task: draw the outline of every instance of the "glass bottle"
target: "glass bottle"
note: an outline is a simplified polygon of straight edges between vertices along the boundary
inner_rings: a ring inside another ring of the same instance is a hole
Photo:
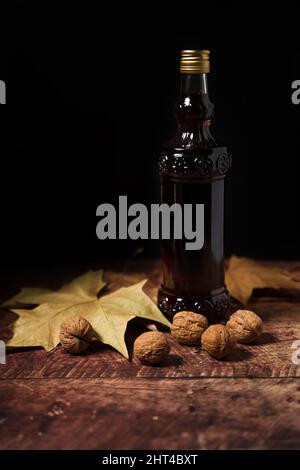
[[[219,146],[209,131],[215,108],[209,99],[207,77],[210,70],[209,51],[203,50],[184,50],[181,54],[180,70],[181,74],[180,92],[176,107],[176,113],[178,125],[175,135],[163,146],[159,159],[159,168],[161,180],[161,202],[170,205],[178,202],[183,209],[185,204],[204,204],[204,244],[200,250],[186,250],[186,239],[165,239],[161,241],[163,280],[158,296],[158,304],[163,313],[172,318],[176,312],[186,310],[204,314],[210,323],[215,323],[223,320],[230,304],[229,296],[224,283],[224,249],[223,236],[224,214],[224,178],[231,165],[231,157],[226,146]]]

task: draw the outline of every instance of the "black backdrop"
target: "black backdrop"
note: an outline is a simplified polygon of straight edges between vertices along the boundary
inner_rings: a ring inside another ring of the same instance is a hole
[[[168,11],[153,3],[140,2],[136,7],[130,3],[105,5],[101,2],[85,2],[77,6],[66,2],[11,2],[1,2],[1,51],[0,78],[7,84],[7,106],[1,106],[0,139],[1,161],[0,197],[1,205],[0,256],[2,266],[27,266],[38,263],[63,263],[128,257],[142,245],[147,256],[158,256],[158,245],[151,241],[98,241],[95,234],[97,205],[103,202],[116,203],[119,194],[127,194],[131,202],[151,203],[158,200],[157,150],[174,126],[173,111],[178,85],[179,50],[186,48],[207,48],[211,50],[210,96],[217,107],[213,131],[220,140],[229,144],[233,154],[233,168],[228,178],[226,190],[226,252],[265,258],[299,258],[298,204],[299,200],[298,176],[300,107],[291,103],[291,82],[300,78],[300,11],[293,7],[279,8],[265,13],[254,7],[203,8],[200,3],[184,2],[168,6]]]

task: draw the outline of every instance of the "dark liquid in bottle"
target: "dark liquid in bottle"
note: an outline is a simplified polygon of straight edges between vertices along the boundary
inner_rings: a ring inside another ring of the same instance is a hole
[[[178,202],[183,208],[185,204],[204,204],[204,246],[198,250],[186,250],[186,239],[177,239],[161,240],[163,275],[163,283],[159,292],[158,301],[159,307],[167,316],[172,317],[177,311],[188,310],[204,314],[211,323],[219,322],[224,318],[229,306],[229,296],[224,285],[224,264],[223,241],[224,207],[224,176],[230,166],[230,157],[226,147],[221,147],[216,144],[209,131],[210,120],[213,114],[213,107],[206,93],[190,94],[186,88],[180,98],[177,108],[177,115],[179,123],[178,131],[174,138],[165,146],[160,155],[159,164],[161,179],[161,201],[170,205]],[[196,78],[192,77],[194,83]]]

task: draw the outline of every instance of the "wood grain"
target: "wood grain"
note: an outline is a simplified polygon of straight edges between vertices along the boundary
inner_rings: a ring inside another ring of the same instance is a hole
[[[134,379],[82,379],[78,380],[68,379],[39,379],[0,381],[0,391],[2,398],[0,405],[0,445],[2,449],[188,449],[300,449],[300,383],[289,379],[266,379],[262,380],[240,379],[204,379],[198,380],[166,379],[162,380]]]

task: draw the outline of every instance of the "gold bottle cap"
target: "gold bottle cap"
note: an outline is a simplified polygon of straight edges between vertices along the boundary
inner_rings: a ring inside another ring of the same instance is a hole
[[[180,73],[190,74],[209,73],[210,71],[210,63],[209,58],[210,50],[183,50],[181,52]]]

